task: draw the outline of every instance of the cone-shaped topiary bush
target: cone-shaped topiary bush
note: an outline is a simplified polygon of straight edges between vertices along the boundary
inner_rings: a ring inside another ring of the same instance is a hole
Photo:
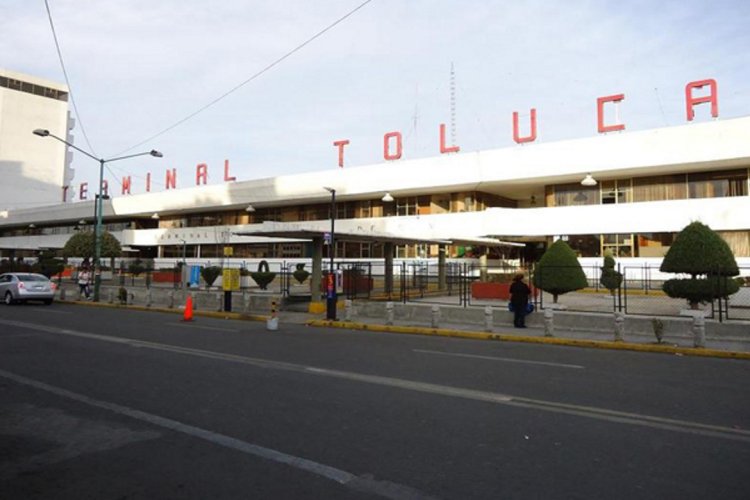
[[[716,298],[725,297],[737,292],[739,288],[735,280],[728,278],[739,274],[739,270],[733,254],[727,243],[709,227],[699,222],[693,222],[687,226],[678,234],[660,266],[662,272],[689,274],[690,278],[680,278],[668,280],[663,284],[663,289],[668,296],[675,298],[685,298],[695,310],[698,304],[708,302]]]
[[[559,295],[587,287],[587,280],[575,253],[565,241],[559,239],[548,248],[541,258],[534,273],[533,282],[535,286],[553,295],[553,302],[556,303]]]
[[[298,283],[303,284],[308,277],[310,276],[310,272],[304,269],[305,263],[298,263],[294,272],[292,273],[294,277],[298,282]]]

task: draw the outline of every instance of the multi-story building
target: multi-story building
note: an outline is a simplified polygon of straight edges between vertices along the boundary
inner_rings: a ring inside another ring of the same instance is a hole
[[[48,206],[65,201],[66,193],[65,187],[72,181],[74,172],[70,166],[72,155],[63,143],[52,141],[41,141],[31,133],[42,124],[54,135],[73,141],[70,131],[75,123],[69,116],[68,90],[65,85],[0,68],[0,174],[2,178],[0,185],[0,210]]]
[[[626,261],[658,262],[670,246],[676,233],[695,219],[708,224],[727,241],[740,262],[750,265],[750,116],[634,132],[617,132],[574,140],[540,144],[529,144],[472,153],[446,154],[430,158],[384,162],[380,164],[115,197],[104,201],[105,226],[135,255],[174,260],[222,258],[225,247],[231,247],[234,259],[310,257],[330,227],[331,189],[335,189],[336,256],[348,258],[380,258],[392,252],[396,258],[431,258],[444,249],[450,257],[484,254],[534,260],[552,239],[564,237],[583,259],[600,257],[607,249]],[[93,201],[12,210],[0,217],[0,251],[3,256],[31,256],[38,248],[60,248],[81,223],[93,223]],[[581,181],[590,175],[597,184],[584,186]],[[394,201],[382,201],[387,192]]]

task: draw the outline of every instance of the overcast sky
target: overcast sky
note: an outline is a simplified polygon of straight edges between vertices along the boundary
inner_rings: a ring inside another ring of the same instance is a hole
[[[596,135],[595,98],[624,92],[620,113],[628,131],[685,124],[684,86],[687,82],[709,78],[718,80],[720,120],[750,115],[750,3],[745,0],[581,1],[375,0],[258,78],[176,128],[133,149],[129,149],[221,96],[361,4],[364,0],[219,0],[48,0],[80,116],[96,155],[105,157],[155,148],[164,152],[163,160],[149,157],[113,163],[106,175],[115,196],[122,176],[133,175],[133,194],[145,192],[145,172],[152,172],[153,191],[163,190],[165,169],[177,168],[178,187],[194,186],[196,163],[208,163],[209,183],[222,183],[224,159],[230,160],[231,174],[242,180],[317,170],[338,169],[334,140],[349,139],[344,168],[383,162],[383,134],[399,130],[404,135],[404,159],[438,155],[438,124],[450,124],[451,63],[455,68],[457,144],[466,152],[515,146],[512,137],[512,112],[519,111],[526,120],[531,107],[538,109],[538,144]],[[1,0],[0,11],[0,67],[64,82],[43,0]],[[97,164],[78,154],[74,183],[96,183]],[[76,145],[89,150],[79,126],[74,131]],[[696,121],[709,120],[709,108],[698,106]]]

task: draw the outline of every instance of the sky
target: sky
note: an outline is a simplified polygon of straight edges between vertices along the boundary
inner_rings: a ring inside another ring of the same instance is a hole
[[[618,111],[626,132],[686,124],[684,90],[688,82],[712,78],[718,82],[720,120],[750,115],[750,2],[743,0],[584,1],[373,0],[317,38],[231,94],[171,130],[154,137],[247,80],[359,6],[365,0],[224,0],[217,2],[190,0],[47,0],[79,114],[74,144],[104,159],[154,149],[164,152],[163,159],[145,157],[111,163],[105,176],[115,197],[123,176],[132,175],[132,194],[145,192],[145,173],[152,172],[152,191],[163,190],[166,169],[177,169],[177,188],[195,186],[195,165],[208,164],[209,185],[223,182],[225,159],[237,181],[338,168],[336,140],[347,139],[344,168],[383,163],[383,135],[394,130],[403,133],[403,160],[439,155],[439,123],[451,124],[451,91],[454,87],[456,143],[463,153],[499,148],[520,147],[596,135],[596,97],[625,93]],[[44,0],[1,0],[0,11],[0,67],[64,83]],[[512,112],[519,111],[524,132],[531,107],[537,109],[538,137],[534,144],[516,146],[512,134]],[[96,185],[99,164],[77,153],[74,184]],[[711,120],[708,105],[696,107],[696,122]],[[456,77],[451,86],[451,66]]]

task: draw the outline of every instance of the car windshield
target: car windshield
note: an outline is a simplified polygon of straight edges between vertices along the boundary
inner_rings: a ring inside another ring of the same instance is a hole
[[[48,281],[48,280],[45,276],[41,275],[31,274],[20,274],[16,276],[20,281],[27,282],[31,282],[35,281],[39,282]]]

